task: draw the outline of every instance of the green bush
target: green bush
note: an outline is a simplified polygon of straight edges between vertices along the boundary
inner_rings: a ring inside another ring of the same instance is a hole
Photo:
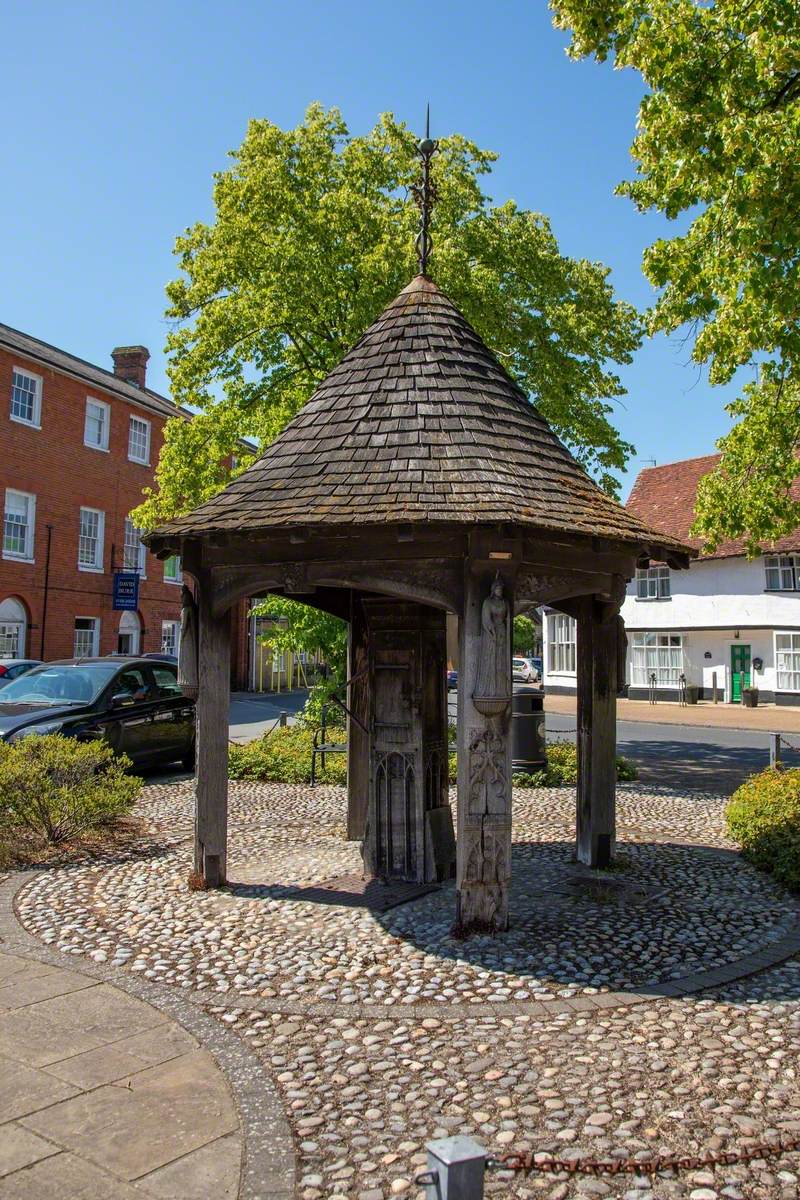
[[[727,828],[732,838],[741,846],[744,856],[756,866],[772,873],[777,880],[793,890],[800,890],[800,769],[768,768],[759,774],[752,776],[733,794],[725,813]]]
[[[282,729],[277,729],[257,740],[246,744],[231,744],[229,748],[229,776],[233,779],[302,783],[310,781],[313,730],[296,725]],[[573,786],[577,781],[577,762],[575,745],[564,740],[548,744],[548,770],[529,774],[514,774],[514,787]],[[318,760],[318,779],[330,783],[346,783],[346,754],[327,755],[324,772]],[[621,757],[616,760],[618,781],[635,780],[639,774],[634,765]],[[341,743],[346,741],[345,728],[328,726],[327,741]],[[448,755],[448,775],[451,785],[457,782],[457,761],[455,753]],[[452,726],[449,732],[451,743],[455,740],[455,730]]]
[[[60,735],[28,736],[13,744],[3,744],[0,750],[0,811],[3,827],[13,835],[14,831],[23,832],[52,845],[67,841],[88,831],[110,823],[130,811],[138,796],[142,781],[125,773],[130,760],[115,756],[110,747],[103,741],[82,742]]]
[[[295,725],[277,729],[254,741],[244,744],[231,743],[229,747],[229,776],[233,779],[302,783],[310,782],[313,730]],[[324,770],[319,759],[317,763],[317,777],[322,782],[340,784],[346,782],[346,754],[330,754],[326,756]],[[326,737],[328,742],[341,743],[346,741],[345,728],[328,726]]]
[[[567,786],[574,786],[577,782],[577,749],[574,743],[566,741],[556,741],[547,744],[547,768],[533,773],[514,773],[514,786],[524,788]],[[621,782],[638,779],[638,770],[630,761],[618,756],[616,760],[617,780]]]

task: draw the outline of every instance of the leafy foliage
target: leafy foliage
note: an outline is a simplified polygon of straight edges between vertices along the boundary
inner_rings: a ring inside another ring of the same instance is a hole
[[[324,675],[314,683],[301,715],[301,723],[314,729],[320,724],[322,705],[329,703],[332,693],[341,691],[346,679],[347,639],[347,623],[339,618],[305,604],[283,597],[271,596],[251,609],[252,614],[273,617],[279,622],[270,628],[267,637],[269,645],[278,652],[322,654],[325,666]]]
[[[526,654],[533,648],[536,642],[536,627],[532,619],[524,614],[514,617],[513,628],[513,653],[518,654]]]
[[[800,769],[769,768],[747,780],[733,795],[726,809],[726,824],[731,837],[742,847],[743,854],[760,869],[771,872],[778,881],[795,890],[800,890]]]
[[[229,778],[292,783],[310,782],[313,729],[298,725],[276,730],[247,744],[231,743],[229,747]],[[520,773],[514,775],[513,786],[520,788],[532,788],[576,785],[577,779],[577,761],[575,744],[565,741],[549,743],[547,769],[530,774]],[[327,755],[325,769],[318,772],[321,782],[346,784],[346,753]],[[618,781],[637,779],[638,772],[632,763],[620,757],[616,760]],[[328,741],[342,744],[346,742],[345,727],[328,725]],[[448,756],[448,777],[451,785],[457,782],[457,755],[453,753]],[[449,735],[451,743],[455,741],[455,729],[451,726]]]
[[[172,390],[177,401],[200,410],[192,421],[171,420],[157,471],[157,484],[133,518],[148,529],[212,496],[227,480],[226,457],[235,452],[246,466],[236,438],[249,437],[264,445],[272,441],[317,385],[416,272],[414,240],[418,217],[408,189],[420,176],[413,134],[387,113],[366,136],[351,136],[340,112],[314,104],[296,129],[283,130],[266,119],[252,120],[229,170],[215,175],[215,221],[190,226],[175,244],[181,275],[168,286],[169,315],[178,325],[168,337]],[[640,323],[633,307],[615,298],[604,265],[562,256],[547,219],[510,201],[494,206],[480,185],[497,157],[457,134],[441,139],[432,169],[438,197],[433,220],[433,275],[585,465],[612,491],[631,451],[609,422],[610,402],[624,391],[608,362],[628,363],[641,339]]]
[[[728,382],[737,368],[758,359],[762,364],[761,379],[728,409],[738,424],[719,444],[724,457],[718,473],[701,488],[697,529],[713,546],[722,538],[750,533],[751,546],[796,525],[800,512],[788,489],[798,473],[796,453],[800,437],[798,366],[800,362],[800,154],[800,19],[797,6],[774,0],[551,0],[556,25],[572,31],[571,55],[614,59],[615,67],[638,69],[649,90],[642,101],[632,150],[637,176],[617,188],[642,211],[657,209],[673,220],[685,213],[684,232],[657,241],[645,251],[643,269],[660,294],[647,319],[650,331],[672,332],[689,322],[696,335],[692,357],[709,365],[711,382]]]
[[[309,783],[311,775],[313,730],[296,725],[274,731],[246,744],[231,743],[229,747],[229,778],[292,783]],[[346,780],[346,754],[331,754],[326,756],[324,772],[320,770],[320,779],[328,783],[344,784]],[[329,728],[329,740],[341,742],[346,741],[344,728]]]
[[[138,796],[142,781],[124,772],[131,762],[123,757],[115,757],[110,747],[103,742],[84,743],[59,735],[29,736],[13,744],[0,746],[0,802],[1,824],[9,829],[21,829],[49,844],[57,844],[109,823],[130,811]]]
[[[574,743],[563,740],[547,743],[547,764],[546,769],[531,773],[514,773],[514,787],[545,787],[572,786],[577,785],[577,751]],[[616,761],[617,781],[631,781],[638,778],[638,769],[629,761],[618,755]]]

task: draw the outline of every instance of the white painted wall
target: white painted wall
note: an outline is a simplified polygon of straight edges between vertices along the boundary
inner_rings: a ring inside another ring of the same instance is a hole
[[[629,635],[636,631],[675,632],[683,635],[684,671],[688,683],[700,685],[710,693],[714,671],[717,675],[717,684],[726,701],[730,700],[731,684],[730,674],[731,648],[736,643],[750,645],[751,659],[762,658],[764,666],[760,672],[751,671],[753,685],[769,692],[777,691],[774,633],[781,630],[800,630],[800,592],[767,592],[764,559],[733,558],[696,561],[686,571],[671,571],[671,598],[659,600],[639,600],[636,596],[636,582],[631,580],[621,612]],[[575,674],[550,672],[549,657],[553,616],[549,614],[545,622],[544,655],[544,680],[546,685],[574,690],[576,686]],[[630,658],[629,654],[628,683],[630,679]]]
[[[800,628],[800,593],[765,591],[766,578],[763,558],[751,560],[741,557],[695,561],[688,570],[671,570],[671,598],[662,600],[637,600],[635,581],[631,581],[622,609],[623,618],[628,630],[678,630],[696,628],[730,629],[758,625],[776,629]]]

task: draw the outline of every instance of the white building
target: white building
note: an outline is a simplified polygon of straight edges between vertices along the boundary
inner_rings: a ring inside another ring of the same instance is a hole
[[[711,698],[715,682],[720,700],[738,703],[742,684],[758,688],[760,701],[800,705],[800,528],[763,555],[748,560],[741,542],[723,543],[713,555],[701,555],[688,570],[674,571],[665,566],[651,565],[630,582],[622,610],[628,638],[627,695],[646,700],[652,686],[660,700],[678,699],[682,681],[698,689],[700,698]],[[652,527],[699,547],[701,542],[689,536],[699,480],[716,466],[719,456],[713,455],[644,470],[638,475],[627,506]],[[575,621],[551,610],[545,617],[544,674],[546,689],[552,693],[576,691]]]

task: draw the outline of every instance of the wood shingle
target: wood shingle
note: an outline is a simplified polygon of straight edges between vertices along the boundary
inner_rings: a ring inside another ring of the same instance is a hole
[[[685,553],[683,543],[653,531],[637,516],[600,491],[453,304],[431,280],[419,275],[398,295],[312,395],[300,412],[252,466],[211,500],[154,532],[150,538],[166,541],[215,533],[247,534],[301,526],[314,529],[393,523],[509,523],[537,530],[595,535],[625,542],[653,543]]]

